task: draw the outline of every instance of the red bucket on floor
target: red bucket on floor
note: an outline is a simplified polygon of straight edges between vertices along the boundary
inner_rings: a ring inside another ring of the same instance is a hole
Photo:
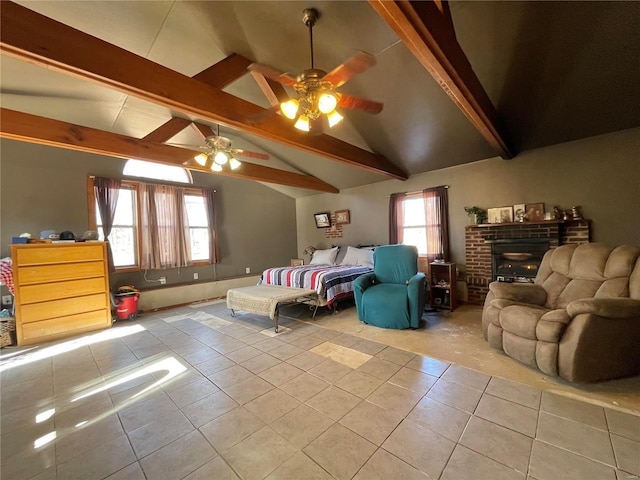
[[[138,302],[140,294],[134,287],[121,287],[115,295],[116,315],[119,320],[133,319],[138,316]]]

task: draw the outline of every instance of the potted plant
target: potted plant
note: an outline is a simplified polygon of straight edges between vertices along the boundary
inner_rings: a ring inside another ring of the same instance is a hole
[[[487,212],[486,210],[476,206],[469,207],[464,207],[465,212],[466,212],[470,219],[470,224],[477,224],[484,223],[487,218]]]

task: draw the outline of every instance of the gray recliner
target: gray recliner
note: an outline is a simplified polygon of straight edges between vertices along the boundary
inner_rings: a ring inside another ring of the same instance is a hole
[[[546,253],[533,284],[502,283],[492,282],[485,301],[482,317],[483,334],[491,346],[530,366],[538,368],[544,372],[574,382],[592,382],[640,374],[640,247],[624,245],[613,248],[602,244],[565,244]]]

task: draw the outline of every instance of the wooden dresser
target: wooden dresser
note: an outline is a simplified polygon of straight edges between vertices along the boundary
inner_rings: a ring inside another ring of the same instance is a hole
[[[69,336],[88,331],[111,327],[112,322],[107,263],[106,242],[87,242],[85,243],[23,244],[11,245],[15,291],[16,336],[18,345],[27,345]]]

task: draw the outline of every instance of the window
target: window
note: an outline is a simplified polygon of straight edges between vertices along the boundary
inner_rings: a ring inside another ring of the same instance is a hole
[[[424,200],[421,194],[418,196],[407,196],[402,205],[403,211],[403,234],[402,236],[404,244],[413,245],[418,248],[418,253],[422,255],[427,253],[427,227],[425,222],[425,218]]]
[[[136,190],[130,187],[120,188],[113,226],[109,238],[114,260],[115,267],[132,267],[138,265],[137,244],[137,211]],[[95,204],[96,220],[96,230],[98,231],[100,240],[104,240],[104,233],[102,227],[102,221],[97,203]]]
[[[123,172],[124,175],[159,180],[182,183],[193,183],[189,171],[179,166],[168,165],[133,159],[129,159],[125,165]]]
[[[115,267],[122,270],[141,268],[142,259],[150,256],[146,243],[142,241],[141,215],[142,193],[147,190],[148,184],[124,180],[120,185],[113,224],[109,238]],[[183,196],[186,225],[182,229],[189,238],[187,245],[190,245],[190,253],[186,255],[195,264],[212,262],[211,255],[212,249],[210,243],[212,236],[209,223],[210,215],[205,190],[190,187],[179,191],[184,191]],[[175,228],[166,224],[167,212],[162,211],[154,224],[158,237],[165,238],[156,249],[177,248],[172,240],[178,237],[177,232],[167,232],[167,228]],[[104,241],[103,222],[95,199],[90,212],[92,227],[98,231],[100,239]],[[157,253],[163,265],[167,258],[173,258],[173,252],[163,251]],[[90,197],[95,198],[93,180],[88,184]],[[167,190],[172,187],[164,186]],[[163,193],[157,193],[162,197]]]

